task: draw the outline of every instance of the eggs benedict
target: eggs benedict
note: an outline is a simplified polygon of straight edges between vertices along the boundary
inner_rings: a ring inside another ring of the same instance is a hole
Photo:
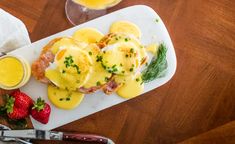
[[[58,107],[64,109],[72,109],[79,105],[84,97],[84,94],[93,93],[98,90],[102,90],[107,94],[111,94],[116,91],[119,96],[126,98],[131,98],[139,95],[144,91],[144,86],[141,75],[141,69],[148,60],[148,55],[145,46],[142,45],[140,41],[141,37],[141,32],[138,27],[138,26],[130,22],[124,21],[117,21],[110,26],[110,33],[104,35],[94,28],[83,28],[76,31],[71,38],[69,37],[64,37],[55,39],[48,43],[43,49],[39,57],[32,65],[32,75],[41,82],[48,84],[48,97],[53,104]]]

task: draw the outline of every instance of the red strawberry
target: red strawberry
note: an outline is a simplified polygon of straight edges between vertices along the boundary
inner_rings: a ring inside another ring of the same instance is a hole
[[[11,93],[10,97],[9,95],[8,97],[6,105],[7,113],[9,118],[12,119],[16,120],[25,118],[26,117],[29,115],[29,110],[33,104],[33,102],[31,98],[24,93],[23,93],[19,91],[14,91],[16,92]]]
[[[50,104],[49,106],[46,102],[45,104],[45,101],[40,98],[38,98],[36,102],[35,102],[33,107],[32,108],[31,112],[31,116],[36,120],[44,124],[47,124],[48,123],[51,111]]]
[[[15,101],[14,105],[18,107],[21,107],[23,109],[27,109],[29,110],[33,105],[33,101],[29,96],[22,92],[18,91],[13,91],[15,92],[11,93],[11,97],[12,95],[15,99]]]

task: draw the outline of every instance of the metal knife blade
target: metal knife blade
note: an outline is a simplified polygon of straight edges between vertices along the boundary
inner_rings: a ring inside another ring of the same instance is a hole
[[[0,137],[15,138],[31,139],[46,140],[59,140],[72,141],[91,142],[95,142],[101,144],[114,144],[114,142],[110,139],[102,136],[90,134],[72,133],[67,133],[52,131],[37,130],[31,129],[27,129],[29,130],[0,130]]]
[[[6,137],[17,138],[15,137],[20,138],[35,139],[46,140],[62,140],[63,138],[63,132],[59,132],[47,131],[39,130],[29,129],[27,130],[0,130],[0,137]]]

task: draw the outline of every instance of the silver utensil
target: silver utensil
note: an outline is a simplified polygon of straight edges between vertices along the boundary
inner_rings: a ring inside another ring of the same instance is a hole
[[[9,141],[13,141],[18,142],[22,144],[32,144],[32,143],[28,141],[30,140],[24,140],[19,138],[15,138],[11,137],[13,138],[9,137],[2,137],[0,134],[0,141],[9,142]],[[4,125],[0,124],[0,130],[12,130],[10,128]]]
[[[90,134],[84,134],[72,133],[68,133],[52,131],[37,130],[33,129],[29,129],[27,130],[0,130],[0,137],[7,138],[15,138],[28,139],[47,140],[60,140],[71,141],[90,142],[95,142],[101,144],[114,144],[114,142],[110,139],[102,136]]]

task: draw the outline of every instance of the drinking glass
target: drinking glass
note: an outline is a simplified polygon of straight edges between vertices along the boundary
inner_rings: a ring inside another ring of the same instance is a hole
[[[107,9],[116,5],[123,0],[67,0],[65,6],[65,10],[67,18],[73,25],[77,25],[87,21],[88,20],[93,19],[97,17],[101,16],[105,14]]]

